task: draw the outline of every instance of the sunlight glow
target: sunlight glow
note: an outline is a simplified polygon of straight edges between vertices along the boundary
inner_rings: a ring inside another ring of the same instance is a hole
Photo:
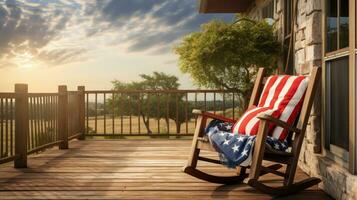
[[[31,53],[27,52],[20,54],[15,54],[15,56],[13,60],[16,65],[20,68],[33,68],[37,66],[37,64],[35,60],[33,55]]]

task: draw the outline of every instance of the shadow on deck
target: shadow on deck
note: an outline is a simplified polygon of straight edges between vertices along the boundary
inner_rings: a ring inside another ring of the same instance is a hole
[[[181,172],[181,168],[185,164],[191,144],[191,140],[100,140],[72,141],[69,150],[59,150],[55,148],[29,157],[28,169],[14,169],[10,163],[0,166],[0,199],[131,199],[273,199],[273,197],[263,194],[244,184],[240,185],[224,186],[201,181]],[[331,199],[316,186],[298,194],[278,199]],[[198,164],[208,171],[223,175],[233,174],[235,170],[229,170],[224,167],[202,162]],[[266,174],[263,178],[273,185],[280,180],[275,176]],[[300,169],[296,175],[298,180],[305,178],[305,174]]]

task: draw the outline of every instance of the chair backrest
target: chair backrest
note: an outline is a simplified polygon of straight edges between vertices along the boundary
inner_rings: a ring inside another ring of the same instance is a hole
[[[314,99],[320,78],[321,74],[321,68],[317,67],[313,67],[310,75],[309,76],[309,80],[307,88],[301,109],[298,119],[296,123],[296,128],[300,129],[301,133],[296,135],[294,139],[293,150],[298,151],[301,147],[309,117]],[[261,92],[263,90],[266,78],[265,77],[265,69],[261,67],[258,71],[256,79],[249,104],[249,107],[253,106],[258,104]]]

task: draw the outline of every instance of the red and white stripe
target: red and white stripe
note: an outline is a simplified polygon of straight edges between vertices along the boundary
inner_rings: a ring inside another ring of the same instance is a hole
[[[250,135],[256,135],[259,127],[259,119],[256,117],[260,114],[263,113],[267,114],[284,121],[290,124],[294,123],[295,120],[301,109],[302,103],[304,96],[308,83],[307,77],[302,76],[273,76],[269,77],[266,83],[262,93],[257,107],[252,108],[247,110],[240,119],[240,120],[236,122],[232,129],[232,133],[236,133]],[[274,128],[273,124],[269,129],[269,134],[276,138],[284,140],[287,136],[287,132],[279,127]]]

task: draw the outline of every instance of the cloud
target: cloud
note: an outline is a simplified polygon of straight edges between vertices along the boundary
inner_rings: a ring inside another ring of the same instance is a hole
[[[48,67],[81,60],[89,52],[104,49],[109,46],[129,52],[146,52],[150,54],[166,54],[171,53],[172,46],[176,43],[185,35],[193,31],[197,31],[201,24],[215,18],[232,22],[233,15],[206,15],[198,14],[196,0],[7,0],[0,3],[0,66],[16,66],[21,58],[34,59],[41,63],[46,63]]]
[[[124,42],[129,43],[127,50],[131,52],[151,50],[152,49],[154,53],[162,53],[166,50],[171,49],[172,45],[185,35],[191,32],[198,30],[201,24],[205,23],[213,19],[219,19],[227,21],[232,21],[234,16],[230,14],[221,14],[217,15],[213,14],[198,14],[196,1],[190,0],[110,0],[105,4],[101,1],[97,1],[97,4],[93,5],[90,14],[96,13],[94,21],[98,24],[105,22],[109,24],[108,29],[115,30],[124,30],[127,36]],[[127,26],[136,27],[136,30],[129,29],[125,31],[125,27],[129,27]],[[169,54],[171,51],[167,51]]]
[[[42,48],[48,45],[51,41],[56,39],[58,33],[65,29],[70,17],[69,13],[74,9],[71,7],[64,7],[60,1],[54,1],[50,4],[48,3],[41,3],[41,1],[20,1],[8,0],[0,4],[0,63],[1,66],[17,66],[12,60],[18,60],[18,58],[26,54],[34,58],[41,54]]]

